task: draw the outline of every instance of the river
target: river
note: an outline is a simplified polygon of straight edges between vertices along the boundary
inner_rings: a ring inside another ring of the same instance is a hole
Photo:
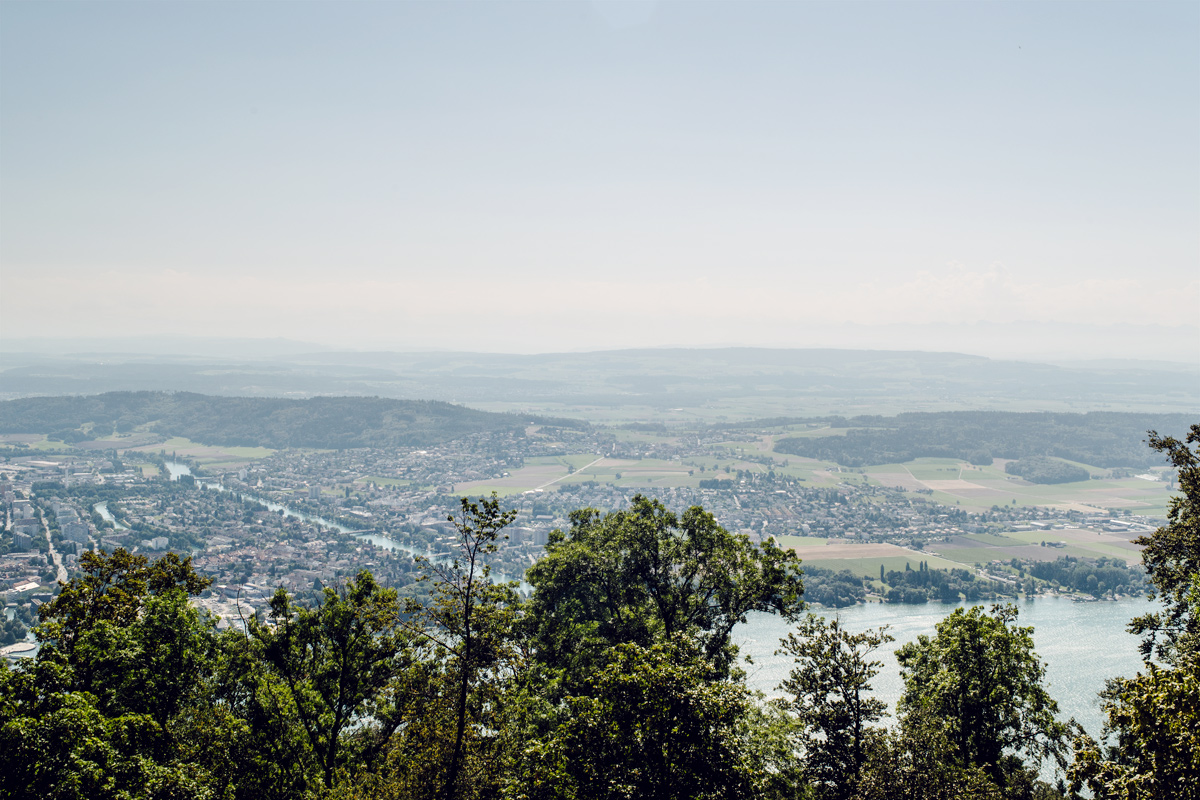
[[[355,529],[322,517],[301,512],[275,502],[258,497],[252,494],[230,489],[217,481],[198,479],[197,483],[211,489],[233,493],[250,498],[276,513],[282,512],[286,516],[317,524],[344,534],[350,534],[359,539],[385,549],[402,551],[415,556],[420,556],[436,563],[450,560],[448,556],[435,555],[429,549],[421,550],[377,532],[373,533],[360,533]],[[187,464],[168,460],[164,462],[172,481],[178,480],[180,476],[193,474]],[[518,587],[521,591],[531,592],[533,587],[522,579]],[[496,579],[503,582],[510,579],[505,572],[495,571]]]
[[[130,530],[125,526],[117,520],[115,518],[107,507],[107,502],[102,502],[94,505],[93,508],[104,520],[113,524],[115,530]]]

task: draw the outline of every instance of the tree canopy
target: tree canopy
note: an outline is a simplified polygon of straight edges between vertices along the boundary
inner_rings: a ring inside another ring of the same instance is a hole
[[[934,638],[924,635],[896,650],[905,689],[899,705],[902,713],[922,708],[947,722],[947,736],[963,766],[983,768],[1001,787],[1008,784],[1027,767],[1026,758],[1038,764],[1046,757],[1061,758],[1066,745],[1067,726],[1056,719],[1057,705],[1042,685],[1045,669],[1033,649],[1032,628],[1016,626],[1017,607],[996,605],[989,614],[982,607],[958,608],[937,624]]]
[[[696,506],[677,516],[657,501],[637,495],[628,510],[603,514],[591,508],[572,512],[570,531],[552,533],[543,558],[528,571],[527,578],[535,589],[527,614],[540,660],[549,665],[568,669],[601,663],[604,649],[624,642],[646,646],[682,633],[695,637],[705,655],[719,672],[727,674],[737,656],[730,632],[752,611],[771,611],[793,621],[803,607],[799,559],[770,540],[760,546],[719,526],[711,514]]]

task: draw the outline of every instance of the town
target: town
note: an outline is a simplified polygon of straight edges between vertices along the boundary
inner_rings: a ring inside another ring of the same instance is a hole
[[[406,596],[423,597],[431,585],[422,579],[432,562],[453,555],[458,538],[452,516],[462,496],[477,496],[497,489],[516,516],[491,564],[498,578],[516,580],[538,559],[552,529],[566,529],[574,509],[622,510],[642,493],[677,511],[701,505],[726,529],[760,542],[770,537],[797,550],[815,577],[828,570],[851,569],[865,587],[853,596],[913,601],[911,593],[887,593],[885,569],[927,563],[942,569],[962,567],[1001,594],[1072,590],[1070,586],[1035,580],[1026,560],[998,552],[985,562],[957,563],[941,558],[961,546],[1008,535],[1039,536],[1046,560],[1075,545],[1055,535],[1059,531],[1093,531],[1128,547],[1132,567],[1138,554],[1128,540],[1163,523],[1161,517],[1106,510],[1016,504],[970,509],[937,501],[931,490],[887,484],[866,473],[762,450],[760,433],[657,436],[604,428],[530,428],[522,435],[483,432],[422,449],[280,449],[255,458],[216,460],[154,446],[95,452],[10,449],[0,466],[5,525],[0,543],[0,588],[7,593],[6,645],[18,645],[36,611],[74,571],[83,550],[120,548],[154,557],[168,551],[192,556],[197,570],[215,581],[200,601],[227,626],[264,607],[278,586],[302,598],[367,569]],[[1104,587],[1110,597],[1141,589],[1139,566],[1121,583]]]

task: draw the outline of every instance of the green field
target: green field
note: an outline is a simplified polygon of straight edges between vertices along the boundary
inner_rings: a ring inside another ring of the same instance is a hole
[[[366,484],[373,483],[380,486],[406,486],[413,485],[411,481],[404,480],[395,478],[391,478],[373,475],[369,475],[358,479],[354,482],[361,484]]]
[[[823,547],[828,543],[828,539],[824,537],[806,536],[798,536],[782,535],[775,538],[780,547],[796,549],[799,552],[810,548],[819,547]]]
[[[1009,536],[990,534],[965,534],[963,538],[989,545],[1004,547],[1007,546],[1022,546],[1030,543]]]

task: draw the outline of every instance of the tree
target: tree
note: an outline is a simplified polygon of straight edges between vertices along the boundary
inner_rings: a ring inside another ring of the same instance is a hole
[[[1150,431],[1149,446],[1165,453],[1177,470],[1181,494],[1170,499],[1167,524],[1140,540],[1148,578],[1165,605],[1164,611],[1134,619],[1129,631],[1143,635],[1142,651],[1147,673],[1111,681],[1102,695],[1107,720],[1100,744],[1084,734],[1076,737],[1074,759],[1069,774],[1074,791],[1087,787],[1099,800],[1146,800],[1167,796],[1188,800],[1200,799],[1200,454],[1191,448],[1200,444],[1200,425],[1192,425],[1184,443]],[[1153,662],[1153,656],[1163,659],[1165,666]]]
[[[337,768],[341,765],[345,735],[361,727],[384,726],[384,731],[373,738],[384,742],[403,720],[391,713],[387,694],[394,681],[413,665],[414,659],[408,633],[400,626],[401,610],[395,590],[378,586],[370,572],[364,571],[340,589],[325,587],[322,604],[313,610],[296,605],[282,588],[272,597],[267,625],[252,617],[248,628],[259,658],[279,680],[288,702],[286,713],[294,714],[309,744],[307,755],[316,765],[327,788],[333,786]]]
[[[742,683],[709,680],[711,668],[703,657],[699,643],[683,633],[645,647],[631,642],[616,644],[605,655],[606,663],[586,679],[586,692],[566,698],[554,730],[527,747],[517,780],[517,796],[531,799],[628,800],[639,798],[690,800],[755,796],[756,784],[770,778],[752,759],[744,723],[752,708],[751,695]]]
[[[1178,472],[1179,494],[1171,498],[1168,507],[1168,524],[1134,542],[1143,546],[1142,557],[1147,576],[1166,608],[1161,612],[1150,614],[1134,619],[1130,627],[1131,632],[1145,636],[1142,647],[1144,657],[1154,654],[1168,662],[1174,661],[1181,651],[1194,652],[1200,649],[1200,604],[1194,599],[1200,591],[1200,491],[1200,424],[1193,424],[1183,443],[1169,436],[1160,436],[1154,431],[1149,431],[1149,447],[1164,453]]]
[[[544,557],[526,573],[535,590],[526,614],[538,660],[577,679],[587,675],[605,661],[607,649],[622,642],[647,647],[682,633],[694,638],[717,678],[730,674],[737,652],[730,640],[731,630],[752,611],[774,611],[794,622],[803,606],[801,572],[794,552],[781,550],[772,539],[757,547],[746,536],[730,534],[700,507],[691,507],[679,518],[658,502],[637,495],[628,510],[602,515],[591,508],[572,512],[570,532],[553,531]]]
[[[501,531],[517,516],[515,511],[501,511],[498,496],[493,495],[476,503],[461,497],[459,515],[447,515],[458,534],[458,551],[450,562],[431,565],[436,579],[432,605],[421,613],[427,624],[423,632],[435,645],[445,666],[453,696],[454,742],[442,783],[441,796],[449,800],[458,794],[464,756],[464,744],[471,715],[468,705],[481,674],[496,668],[504,659],[504,651],[514,626],[519,602],[512,585],[492,583],[487,557],[496,551]]]
[[[1001,800],[1006,797],[981,768],[962,765],[954,746],[948,737],[949,721],[934,714],[928,706],[910,708],[901,718],[898,728],[889,730],[870,746],[856,786],[855,800]]]
[[[73,669],[74,688],[101,694],[113,689],[104,668],[113,654],[103,641],[130,631],[142,616],[147,604],[156,597],[198,595],[212,580],[195,574],[190,557],[181,560],[172,552],[150,564],[147,557],[118,548],[111,555],[89,551],[81,555],[78,576],[63,586],[58,596],[39,609],[40,624],[35,631],[43,647],[39,657],[61,659]]]
[[[1056,720],[1057,705],[1043,688],[1044,666],[1033,651],[1032,628],[1015,626],[1017,607],[996,605],[987,614],[981,607],[959,608],[936,625],[936,637],[921,636],[896,651],[905,688],[898,707],[903,715],[920,708],[947,721],[947,737],[961,766],[982,768],[1001,788],[1020,779],[1027,768],[1024,758],[1033,758],[1035,765],[1051,755],[1061,762],[1068,726]]]
[[[189,603],[189,594],[197,593],[209,582],[194,573],[189,559],[180,560],[172,554],[151,563],[120,548],[111,555],[86,552],[81,560],[81,574],[63,586],[59,596],[40,609],[41,623],[34,631],[43,645],[35,660],[0,672],[0,795],[60,798],[203,797],[223,792],[232,782],[226,752],[209,746],[213,738],[229,740],[228,716],[213,709],[210,694],[215,655],[214,621]]]
[[[784,703],[795,715],[803,734],[807,772],[821,788],[820,796],[840,800],[853,794],[864,759],[867,742],[872,733],[869,726],[886,714],[885,702],[868,696],[871,678],[879,672],[882,662],[869,659],[872,653],[895,638],[885,633],[887,627],[851,635],[836,619],[831,622],[810,613],[794,632],[781,641],[781,652],[793,657],[795,666],[779,688],[793,697]]]
[[[1193,658],[1173,670],[1149,663],[1146,675],[1112,681],[1102,694],[1106,716],[1105,731],[1115,737],[1116,742],[1107,748],[1086,736],[1077,736],[1073,763],[1068,774],[1074,792],[1087,787],[1098,800],[1150,800],[1168,796],[1178,800],[1195,800],[1200,797],[1200,669]]]

